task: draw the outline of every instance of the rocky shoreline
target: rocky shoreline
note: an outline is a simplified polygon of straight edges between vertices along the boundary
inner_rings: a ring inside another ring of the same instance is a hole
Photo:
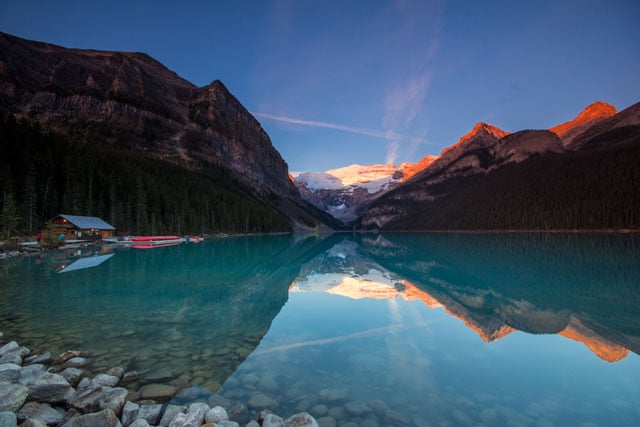
[[[174,389],[168,386],[164,389],[161,384],[148,385],[137,401],[128,400],[129,392],[126,386],[139,380],[139,374],[135,371],[128,371],[118,366],[91,378],[87,377],[82,368],[88,364],[81,352],[72,350],[65,352],[54,358],[49,353],[37,354],[13,341],[7,342],[0,331],[0,427],[13,427],[18,425],[26,427],[54,426],[73,427],[89,427],[96,426],[115,427],[119,426],[130,427],[158,426],[179,427],[240,427],[240,422],[247,427],[319,427],[319,423],[308,412],[301,412],[284,419],[265,409],[258,411],[255,419],[251,419],[245,405],[229,407],[230,401],[216,395],[211,396],[208,403],[199,402],[183,405],[165,403],[173,397]],[[247,402],[254,410],[259,410],[261,405],[257,402]]]

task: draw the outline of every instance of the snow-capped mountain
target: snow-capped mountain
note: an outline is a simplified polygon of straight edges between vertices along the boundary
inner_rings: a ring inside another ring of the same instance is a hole
[[[355,164],[340,168],[328,170],[324,172],[292,172],[291,175],[303,198],[317,207],[329,213],[345,223],[355,220],[373,200],[405,181],[431,164],[437,158],[433,156],[427,156],[417,163],[411,163],[407,162],[400,165],[385,164],[359,165]]]

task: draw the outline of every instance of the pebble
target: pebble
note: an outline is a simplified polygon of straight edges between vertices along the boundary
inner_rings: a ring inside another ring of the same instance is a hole
[[[0,417],[6,418],[12,427],[20,420],[23,426],[47,424],[66,427],[105,426],[143,427],[148,426],[199,427],[203,424],[218,427],[361,427],[380,427],[377,417],[384,412],[387,425],[404,426],[409,424],[403,414],[395,414],[381,401],[356,401],[345,403],[349,397],[346,389],[324,389],[319,395],[309,394],[303,385],[298,387],[289,404],[296,404],[298,413],[284,420],[274,413],[261,414],[261,424],[254,419],[257,411],[276,409],[280,403],[269,393],[278,393],[282,387],[269,372],[260,376],[254,373],[236,376],[240,381],[231,377],[225,382],[224,390],[233,389],[241,400],[232,402],[218,393],[212,393],[204,387],[191,383],[192,370],[173,371],[161,368],[142,378],[136,371],[126,371],[122,367],[110,368],[105,356],[99,362],[94,358],[90,362],[77,351],[67,351],[52,362],[49,354],[29,358],[31,364],[23,367],[17,364],[0,364],[0,379],[5,380],[0,387],[0,394],[12,393],[12,403],[6,398],[0,398],[0,411],[5,411]],[[173,385],[179,374],[185,384],[190,384],[174,402],[203,401],[209,403],[192,403],[187,410],[184,406],[161,403],[176,397],[177,387],[158,380],[170,376]],[[3,355],[27,355],[30,351],[14,342],[2,345]],[[106,371],[89,378],[79,366],[100,366]],[[117,384],[142,384],[140,389],[127,390]],[[159,366],[168,360],[161,359],[154,362]],[[349,421],[349,416],[361,426]],[[294,387],[289,385],[285,388],[291,391]],[[60,366],[50,367],[51,362]],[[27,398],[34,400],[25,404]],[[210,370],[207,376],[212,377]]]

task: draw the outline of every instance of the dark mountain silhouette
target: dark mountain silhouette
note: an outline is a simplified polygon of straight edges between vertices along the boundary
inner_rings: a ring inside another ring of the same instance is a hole
[[[73,49],[23,39],[0,32],[0,111],[66,140],[89,145],[92,149],[124,151],[167,162],[187,170],[206,174],[213,170],[222,170],[235,182],[233,191],[257,202],[288,218],[290,223],[301,228],[316,227],[331,219],[301,199],[297,190],[288,178],[288,167],[258,122],[219,80],[199,89],[146,54]]]
[[[589,122],[593,125],[583,130],[585,121],[576,119],[573,127],[566,124],[553,128],[563,136],[571,135],[570,141],[562,141],[556,132],[544,130],[527,130],[508,135],[496,127],[481,123],[455,145],[445,150],[437,161],[405,183],[375,201],[361,218],[357,226],[367,229],[398,230],[461,230],[594,229],[640,229],[640,149],[640,103],[607,117],[612,109],[596,107],[607,104],[595,103],[584,111],[605,112]],[[585,112],[577,117],[593,117]]]

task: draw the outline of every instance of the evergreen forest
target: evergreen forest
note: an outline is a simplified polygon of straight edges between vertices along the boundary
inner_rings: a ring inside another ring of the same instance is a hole
[[[417,202],[413,200],[397,201],[397,207],[406,212],[405,216],[387,225],[385,229],[390,231],[429,230],[640,230],[640,135],[637,127],[623,127],[601,136],[579,151],[545,155],[531,158],[521,163],[505,165],[487,174],[473,175],[444,183],[448,189],[432,187],[434,194],[447,194],[429,202]]]
[[[279,212],[256,197],[223,168],[210,165],[197,169],[171,163],[136,152],[110,149],[90,141],[73,141],[63,137],[43,132],[38,125],[16,120],[12,115],[0,117],[0,210],[1,237],[36,233],[41,226],[60,213],[101,217],[122,232],[134,235],[165,234],[286,232],[292,230],[289,220]]]

